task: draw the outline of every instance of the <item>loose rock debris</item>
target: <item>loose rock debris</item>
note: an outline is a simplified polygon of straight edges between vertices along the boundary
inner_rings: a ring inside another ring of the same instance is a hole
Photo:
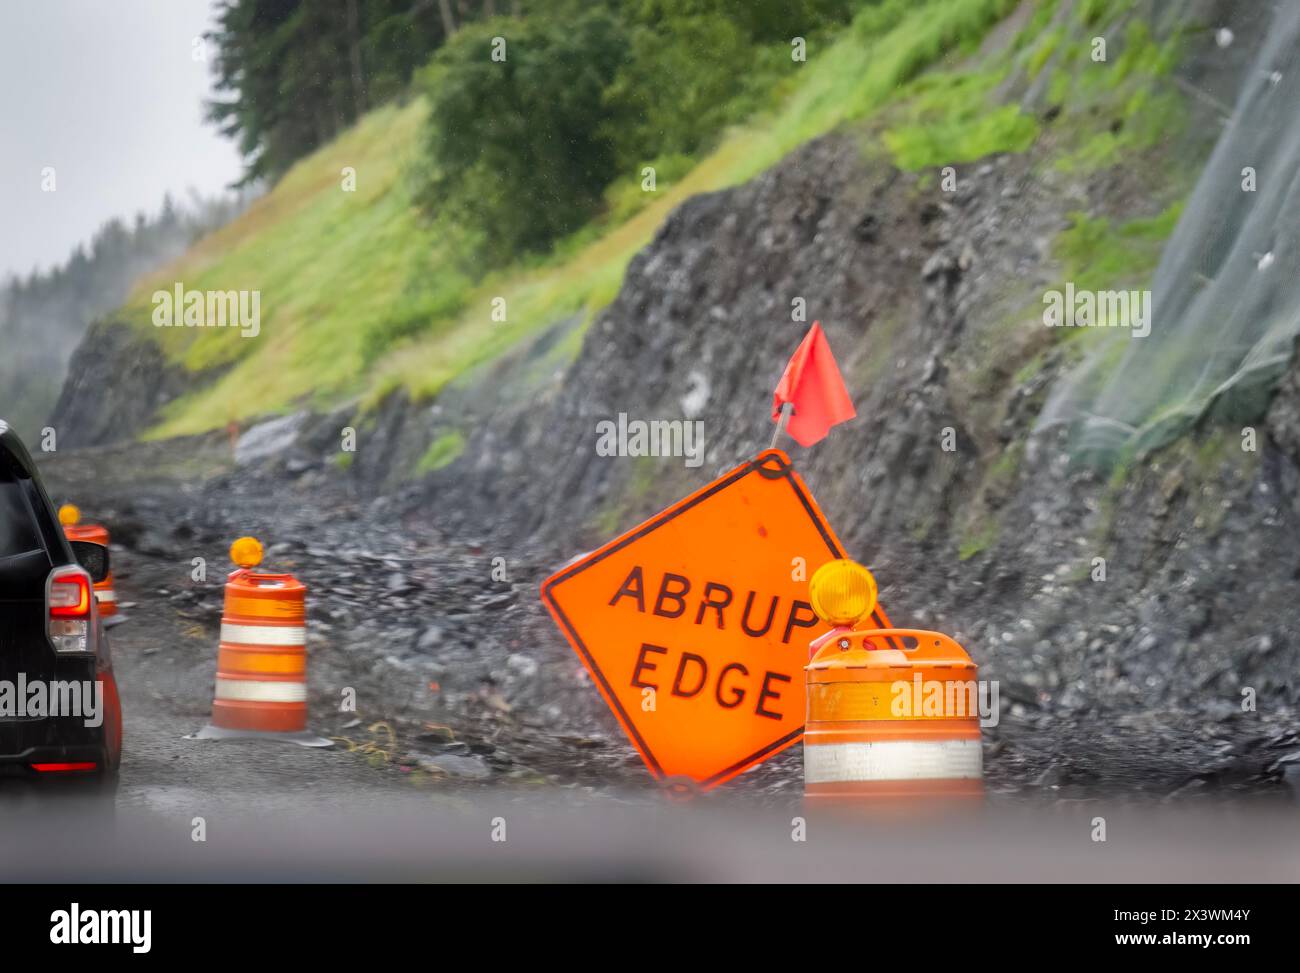
[[[499,549],[484,539],[447,538],[428,528],[415,509],[395,516],[392,505],[363,502],[344,488],[301,478],[286,480],[275,464],[229,468],[199,440],[191,470],[206,455],[212,474],[188,488],[149,475],[133,454],[140,446],[60,456],[46,465],[51,489],[114,527],[116,576],[133,607],[131,622],[114,630],[113,638],[128,714],[128,752],[149,748],[151,735],[178,736],[203,724],[210,710],[229,541],[247,532],[267,543],[266,567],[291,571],[307,585],[309,684],[312,730],[337,741],[344,760],[357,761],[375,787],[482,788],[505,784],[632,794],[659,801],[659,789],[615,724],[582,666],[551,625],[536,595],[541,578],[573,553],[537,548]],[[1300,732],[1289,712],[1242,714],[1234,706],[1207,713],[1196,709],[1071,708],[1049,689],[1060,680],[1050,670],[1035,681],[1003,680],[1004,711],[999,725],[985,729],[985,776],[992,802],[1127,800],[1187,801],[1246,795],[1259,800],[1295,801]],[[722,788],[771,803],[796,803],[802,795],[802,757],[797,746]],[[165,722],[139,717],[142,694],[169,715]],[[286,766],[308,778],[319,769],[300,762]],[[122,479],[103,476],[106,459]],[[123,784],[129,787],[133,764],[128,757]],[[493,566],[505,560],[505,579]]]

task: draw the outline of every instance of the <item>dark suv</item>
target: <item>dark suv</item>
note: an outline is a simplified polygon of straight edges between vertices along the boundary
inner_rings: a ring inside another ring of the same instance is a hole
[[[91,585],[108,573],[108,550],[100,544],[67,540],[29,454],[14,430],[0,420],[0,791],[8,778],[48,779],[93,776],[111,785],[120,761],[122,733],[121,707],[106,639]]]

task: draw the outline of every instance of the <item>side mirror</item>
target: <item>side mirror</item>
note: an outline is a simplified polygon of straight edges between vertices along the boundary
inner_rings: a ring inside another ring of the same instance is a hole
[[[77,561],[87,572],[94,583],[103,582],[107,577],[110,570],[110,557],[108,548],[101,544],[85,541],[76,540],[70,542]]]

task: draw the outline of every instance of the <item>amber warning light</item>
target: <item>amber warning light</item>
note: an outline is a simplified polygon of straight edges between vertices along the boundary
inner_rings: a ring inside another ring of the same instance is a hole
[[[809,585],[809,597],[812,608],[819,618],[832,625],[853,627],[873,612],[877,599],[877,587],[873,575],[863,566],[846,558],[826,563],[814,573]]]
[[[232,561],[241,568],[250,569],[259,565],[263,558],[263,549],[261,544],[256,538],[249,536],[243,536],[233,542],[230,549],[230,556]]]

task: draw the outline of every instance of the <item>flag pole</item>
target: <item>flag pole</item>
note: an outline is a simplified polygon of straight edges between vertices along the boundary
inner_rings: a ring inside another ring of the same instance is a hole
[[[791,403],[782,403],[780,416],[770,444],[769,449],[775,449],[780,436],[784,430],[792,407]]]

